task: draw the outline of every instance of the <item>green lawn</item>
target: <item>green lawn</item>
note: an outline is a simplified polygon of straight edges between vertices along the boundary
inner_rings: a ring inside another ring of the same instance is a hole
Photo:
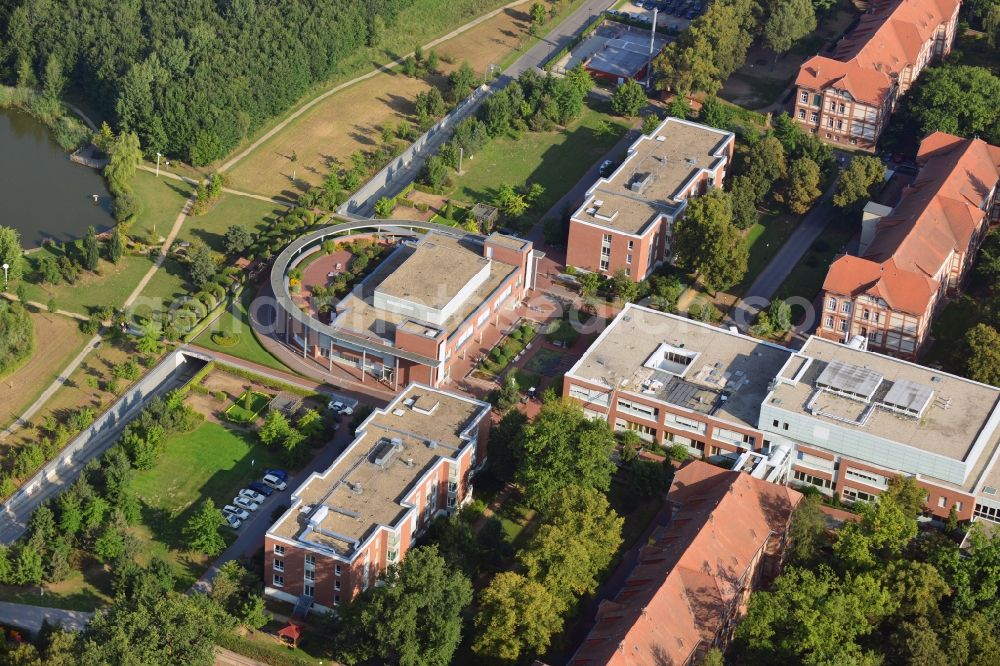
[[[545,188],[545,193],[525,217],[526,224],[534,224],[571,188],[575,185],[591,166],[608,152],[628,129],[621,119],[611,117],[600,103],[589,100],[591,106],[585,107],[582,117],[568,128],[547,132],[525,132],[517,139],[507,136],[491,140],[484,149],[463,163],[464,175],[455,177],[456,184],[451,194],[459,199],[471,202],[491,200],[502,183],[518,187],[539,183]]]
[[[249,423],[255,420],[258,415],[270,402],[271,396],[266,394],[254,391],[249,391],[250,401],[249,408],[243,405],[248,392],[245,391],[235,402],[226,409],[225,414],[229,420],[238,423]]]
[[[231,226],[242,226],[253,232],[259,232],[272,225],[288,208],[246,197],[229,194],[224,194],[217,204],[203,215],[187,218],[178,236],[179,240],[191,242],[200,240],[217,252],[224,253],[224,238],[226,230]]]
[[[140,239],[148,240],[154,244],[158,243],[160,238],[166,237],[192,190],[191,186],[183,182],[162,176],[158,178],[153,174],[143,171],[138,171],[132,181],[133,190],[141,205],[141,209],[137,219],[130,224],[130,234]]]
[[[251,289],[247,289],[240,302],[226,310],[218,319],[195,339],[194,343],[205,348],[237,357],[275,369],[287,372],[294,372],[279,361],[264,348],[257,339],[246,314],[254,293]],[[234,345],[219,345],[210,338],[213,331],[224,331],[228,333],[236,333],[240,340]]]
[[[129,255],[122,258],[116,265],[102,259],[98,265],[98,274],[82,271],[77,282],[72,285],[65,283],[55,285],[49,284],[41,285],[25,283],[29,299],[45,304],[53,297],[59,309],[88,314],[95,308],[106,305],[118,307],[122,305],[132,291],[153,264],[149,257]],[[33,268],[44,255],[57,258],[64,253],[64,249],[50,246],[29,255],[29,262]]]
[[[261,474],[264,468],[277,465],[277,456],[259,442],[254,434],[204,421],[194,432],[171,436],[166,442],[163,455],[153,469],[137,472],[134,478],[134,488],[142,506],[142,521],[135,531],[140,540],[145,542],[147,554],[164,556],[177,567],[179,576],[178,589],[185,589],[197,579],[209,562],[206,558],[195,557],[186,552],[182,539],[183,526],[202,500],[211,498],[219,508],[231,501],[238,491]]]
[[[803,297],[811,301],[820,291],[830,265],[837,255],[842,254],[847,243],[857,231],[857,226],[834,219],[812,245],[779,288],[776,295],[777,298],[786,299],[793,296]]]
[[[109,586],[106,572],[96,564],[88,567],[87,575],[78,570],[73,570],[65,580],[58,583],[46,584],[44,588],[44,594],[40,594],[40,588],[36,586],[26,587],[0,586],[0,601],[51,608],[82,611],[93,611],[111,602],[112,598],[103,591]]]
[[[175,259],[167,258],[142,292],[142,296],[149,298],[159,298],[165,300],[167,305],[176,298],[186,295],[192,295],[195,291],[193,287],[189,290],[187,280],[187,267]]]
[[[770,214],[761,217],[760,221],[748,230],[746,239],[750,249],[747,273],[742,281],[728,292],[735,294],[741,294],[770,262],[786,241],[797,225],[800,218],[787,214]]]

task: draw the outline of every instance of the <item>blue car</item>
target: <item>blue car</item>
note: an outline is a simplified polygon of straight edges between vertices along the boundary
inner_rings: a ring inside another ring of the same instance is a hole
[[[284,470],[278,469],[264,469],[264,475],[272,475],[276,477],[282,481],[287,482],[288,477],[288,473]]]
[[[248,485],[248,488],[267,497],[269,497],[274,491],[274,489],[258,481],[256,481]]]

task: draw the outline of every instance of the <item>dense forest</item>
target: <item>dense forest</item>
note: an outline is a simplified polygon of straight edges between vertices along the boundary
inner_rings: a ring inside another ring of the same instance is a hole
[[[202,166],[227,154],[248,133],[295,102],[310,85],[336,74],[339,63],[359,48],[378,40],[400,11],[414,0],[132,0],[0,0],[0,81],[13,85],[44,85],[47,72],[61,72],[68,80],[70,89],[124,130],[136,131],[147,155],[158,151]]]

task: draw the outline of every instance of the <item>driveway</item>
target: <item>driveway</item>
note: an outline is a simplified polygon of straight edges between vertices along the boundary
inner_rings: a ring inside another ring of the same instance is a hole
[[[51,625],[59,624],[65,629],[78,632],[84,628],[93,616],[92,612],[74,611],[48,608],[4,602],[0,602],[0,624],[8,625],[35,634],[42,628],[43,623],[47,622]]]

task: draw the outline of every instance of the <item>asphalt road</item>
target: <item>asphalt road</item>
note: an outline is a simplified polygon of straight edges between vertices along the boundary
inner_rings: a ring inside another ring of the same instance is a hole
[[[0,602],[0,623],[18,628],[33,634],[39,631],[46,620],[50,625],[59,624],[65,629],[75,631],[82,630],[92,617],[94,613],[79,611],[71,611],[4,602]]]

